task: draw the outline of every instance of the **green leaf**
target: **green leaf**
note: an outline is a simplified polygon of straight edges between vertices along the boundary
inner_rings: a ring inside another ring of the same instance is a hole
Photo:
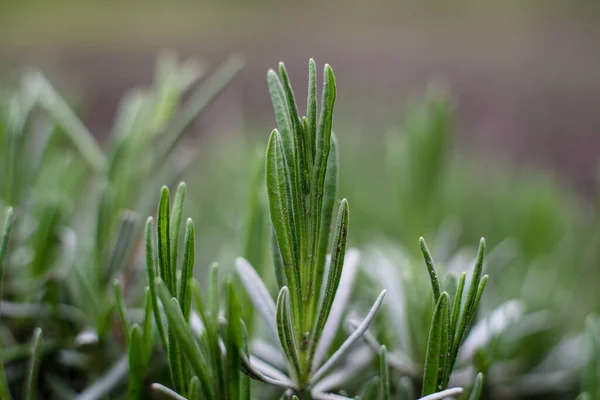
[[[332,244],[331,261],[326,285],[317,320],[313,334],[313,349],[316,348],[316,344],[319,340],[328,317],[335,297],[341,276],[345,254],[348,226],[349,213],[347,200],[343,199],[339,208],[336,226]]]
[[[478,373],[475,380],[471,393],[469,397],[469,400],[479,400],[479,397],[480,399],[483,388],[484,380],[484,376],[482,373]]]
[[[441,290],[437,274],[433,260],[430,252],[423,237],[419,237],[419,242],[420,248],[424,258],[430,278],[433,292],[434,300],[434,304],[437,303],[440,296]]]
[[[404,375],[399,381],[397,390],[398,394],[398,400],[412,400],[416,397],[415,394],[414,384],[410,378]]]
[[[150,360],[152,355],[153,348],[152,321],[153,316],[152,299],[152,295],[148,286],[146,289],[146,299],[144,316],[143,333],[143,353],[147,364]]]
[[[227,366],[228,378],[226,381],[228,385],[229,397],[234,400],[239,400],[240,396],[240,386],[241,382],[240,367],[240,362],[242,343],[242,329],[240,321],[241,315],[241,305],[237,296],[235,286],[230,279],[227,283],[228,292],[227,325],[227,333],[225,339],[227,358]]]
[[[156,285],[157,292],[165,311],[170,326],[177,340],[196,375],[198,376],[205,391],[210,394],[211,382],[208,371],[209,367],[206,362],[196,344],[190,329],[185,320],[182,314],[175,298],[172,298],[168,290],[165,285],[161,280],[157,280]],[[210,399],[215,398],[211,395]]]
[[[295,322],[299,323],[302,319],[301,314],[302,294],[301,281],[300,260],[298,248],[298,240],[295,229],[296,225],[294,207],[294,200],[291,193],[290,174],[285,162],[280,133],[276,130],[271,133],[267,150],[266,167],[266,178],[271,219],[277,236],[277,241],[279,245],[286,278],[292,297],[292,309],[296,311]]]
[[[419,400],[443,400],[449,397],[455,397],[463,393],[463,389],[459,387],[448,389],[442,391],[431,394],[420,398]]]
[[[113,280],[113,288],[115,300],[115,304],[117,309],[117,313],[127,348],[130,349],[130,327],[128,318],[126,312],[126,308],[121,287],[121,286],[118,280]]]
[[[446,365],[450,343],[449,330],[450,323],[449,308],[449,295],[444,291],[440,296],[438,301],[435,307],[431,322],[429,333],[424,371],[424,381],[422,391],[422,396],[428,395],[444,389],[443,384],[445,383]]]
[[[122,269],[126,262],[130,253],[134,247],[134,237],[135,229],[138,216],[135,212],[125,210],[121,215],[119,229],[114,247],[111,254],[103,281],[103,282],[108,283],[115,274]]]
[[[219,268],[217,263],[212,263],[210,270],[210,278],[208,291],[209,293],[209,307],[211,322],[216,326],[218,326],[219,300],[220,295],[219,278]]]
[[[191,308],[191,297],[188,292],[189,281],[193,276],[195,260],[195,231],[194,224],[191,218],[187,219],[184,243],[184,256],[183,260],[179,296],[179,301],[186,321],[189,321],[189,319]]]
[[[200,382],[197,376],[193,376],[190,380],[189,387],[188,399],[191,400],[201,400],[201,397]]]
[[[310,229],[309,242],[310,247],[308,256],[312,271],[317,275],[322,270],[325,260],[317,257],[324,257],[324,253],[318,251],[324,246],[323,241],[327,242],[328,238],[321,238],[322,226],[327,224],[327,216],[323,217],[323,213],[332,212],[329,208],[334,205],[326,203],[326,208],[322,207],[325,199],[325,183],[327,175],[327,170],[330,166],[329,161],[331,146],[331,132],[333,111],[336,95],[335,77],[329,65],[325,65],[323,76],[323,87],[320,117],[315,142],[315,153],[310,192],[309,214],[311,218],[309,222]],[[328,177],[329,195],[335,197],[335,192],[330,185],[337,179],[337,168]],[[314,301],[314,296],[319,297],[319,291],[311,293]],[[337,159],[331,162],[337,166]],[[332,201],[329,196],[326,201]]]
[[[158,302],[158,296],[155,285],[156,279],[156,271],[154,261],[154,254],[152,237],[153,223],[153,217],[148,217],[146,225],[146,261],[149,284],[150,293],[152,300],[152,305],[155,321],[163,347],[167,352],[168,346],[168,341],[165,329],[165,326]]]
[[[281,345],[287,360],[290,362],[292,368],[293,374],[296,378],[300,376],[301,369],[298,351],[294,337],[289,300],[289,292],[288,288],[284,286],[279,293],[277,304],[277,329]]]
[[[335,202],[337,193],[338,177],[338,161],[337,140],[332,131],[331,137],[329,158],[328,156],[326,174],[324,186],[324,196],[323,200],[321,226],[319,232],[316,259],[314,260],[315,266],[313,269],[314,276],[309,284],[315,287],[309,286],[312,294],[311,321],[317,312],[323,279],[327,251],[329,244]]]
[[[387,350],[385,345],[382,345],[380,352],[380,378],[381,386],[382,400],[389,400],[391,395],[390,394],[390,387],[389,380],[387,363],[386,358]]]
[[[467,273],[463,272],[460,277],[457,289],[454,300],[452,304],[452,316],[450,329],[450,333],[452,340],[454,340],[456,333],[457,324],[461,309],[462,303],[462,297],[466,278],[466,274]]]
[[[169,363],[173,385],[178,392],[185,394],[185,383],[187,379],[185,375],[185,370],[183,357],[177,336],[169,318],[169,344],[168,353]],[[170,302],[180,307],[178,301],[173,297]],[[164,308],[164,301],[163,306]]]
[[[456,335],[453,339],[452,348],[448,366],[448,371],[452,371],[455,362],[458,354],[459,349],[466,335],[467,330],[474,317],[476,310],[484,288],[487,282],[487,276],[481,277],[485,252],[485,240],[482,238],[480,242],[473,274],[467,295],[459,322]]]
[[[129,384],[128,399],[140,399],[142,395],[143,381],[146,369],[146,359],[142,331],[138,324],[133,324],[130,335],[130,343],[128,348],[129,362]]]
[[[172,269],[176,272],[179,246],[180,228],[182,217],[183,207],[186,191],[186,184],[182,181],[178,187],[175,198],[173,208],[171,213],[170,228],[170,243],[171,247],[170,256],[170,264]],[[182,306],[186,303],[180,302]],[[186,286],[187,284],[182,284],[182,286]],[[175,296],[178,294],[174,293],[172,294]]]
[[[164,281],[172,295],[176,297],[175,276],[175,268],[170,265],[170,240],[169,229],[170,225],[169,208],[169,189],[165,186],[162,187],[157,219],[158,223],[158,263],[160,278]]]
[[[316,77],[317,77],[315,61],[311,58],[309,61],[309,77],[307,101],[307,130],[309,138],[310,147],[307,148],[314,158],[315,150],[316,129],[317,121],[317,100]]]
[[[0,241],[0,300],[2,297],[3,277],[4,267],[4,263],[13,222],[13,209],[9,208],[6,215],[2,237]],[[11,399],[10,393],[2,361],[2,345],[1,334],[0,337],[0,399]]]
[[[362,392],[360,399],[363,400],[379,400],[379,394],[381,390],[381,382],[380,384],[381,378],[376,376],[367,382]]]
[[[38,386],[38,376],[42,353],[42,331],[39,327],[34,330],[31,346],[31,358],[27,370],[27,374],[24,392],[25,393],[23,398],[27,400],[32,400],[36,399],[36,390]]]
[[[366,332],[371,323],[375,317],[381,305],[386,294],[386,290],[382,290],[366,317],[328,360],[311,376],[311,383],[316,383],[328,372],[332,369],[351,348]]]

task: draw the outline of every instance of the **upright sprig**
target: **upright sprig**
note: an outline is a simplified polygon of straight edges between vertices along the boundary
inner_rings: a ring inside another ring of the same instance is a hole
[[[267,79],[278,127],[270,135],[266,153],[265,171],[270,215],[273,228],[273,254],[279,294],[275,305],[265,286],[251,266],[244,259],[238,259],[237,270],[255,306],[266,321],[288,364],[288,377],[274,377],[247,362],[246,367],[263,380],[293,390],[301,395],[308,386],[312,387],[327,374],[368,327],[383,299],[385,292],[381,293],[367,318],[330,359],[317,366],[329,349],[331,333],[325,331],[342,276],[346,251],[349,216],[348,202],[345,198],[340,201],[333,234],[331,230],[337,190],[338,160],[336,138],[332,131],[333,110],[337,93],[334,73],[329,65],[324,65],[323,84],[320,112],[318,116],[316,63],[311,59],[309,63],[309,78],[307,108],[307,116],[300,117],[294,93],[284,64],[280,62],[278,75],[274,70],[268,70]],[[331,242],[330,268],[326,268],[327,250]],[[319,347],[320,339],[325,336],[327,345]],[[329,330],[337,330],[339,324],[329,324]],[[344,303],[339,312],[344,311]]]
[[[466,278],[465,271],[461,274],[452,303],[447,291],[442,292],[434,262],[424,239],[420,238],[419,243],[429,274],[433,292],[434,308],[429,333],[424,371],[424,380],[422,392],[423,396],[428,395],[447,388],[453,368],[457,358],[460,347],[468,333],[468,329],[474,319],[479,302],[488,279],[487,275],[482,275],[485,250],[485,241],[482,237],[479,246],[475,266],[466,297],[463,303],[463,294]]]
[[[183,246],[183,259],[179,273],[177,273],[178,259],[177,255],[185,189],[183,182],[178,189],[172,210],[170,204],[169,188],[163,187],[158,208],[156,235],[158,252],[154,252],[152,217],[148,218],[146,229],[146,253],[149,284],[148,295],[151,306],[147,306],[146,316],[152,311],[163,347],[167,353],[172,381],[172,389],[155,383],[152,388],[172,398],[204,399],[213,400],[221,399],[250,400],[250,391],[247,377],[241,373],[241,355],[246,352],[241,315],[241,307],[233,282],[229,279],[225,285],[226,291],[221,294],[218,268],[215,263],[211,269],[208,307],[202,298],[199,283],[193,278],[195,234],[193,220],[187,220]],[[202,330],[193,330],[192,314],[196,315],[202,323]],[[130,350],[134,348],[134,334],[136,330],[134,325],[129,338]]]

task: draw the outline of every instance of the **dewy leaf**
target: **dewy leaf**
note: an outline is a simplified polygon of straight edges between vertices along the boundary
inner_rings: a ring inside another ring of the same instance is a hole
[[[38,386],[38,376],[42,353],[42,331],[39,327],[34,330],[31,346],[31,356],[27,371],[26,383],[24,392],[25,394],[23,398],[27,400],[32,400],[36,399],[36,390]]]
[[[5,219],[3,235],[0,241],[0,299],[2,298],[3,276],[4,266],[4,262],[13,222],[13,209],[9,208]],[[2,361],[0,361],[0,399],[11,399],[7,380]],[[2,345],[1,334],[0,337],[0,360],[2,360]]]
[[[329,316],[330,312],[339,284],[341,278],[345,254],[349,215],[347,199],[343,199],[339,208],[336,226],[332,244],[331,261],[326,285],[317,320],[313,334],[313,348],[314,350],[319,340],[325,324]]]
[[[389,382],[388,369],[386,360],[386,356],[387,350],[385,345],[382,345],[380,352],[380,377],[381,386],[382,400],[390,400],[390,387]]]
[[[370,324],[374,318],[382,303],[386,293],[386,290],[382,290],[368,314],[353,333],[349,336],[339,348],[311,377],[311,383],[314,384],[326,374],[350,349],[354,343],[360,339],[367,330]]]
[[[277,327],[280,343],[287,359],[290,363],[293,371],[293,376],[298,377],[301,370],[299,357],[293,333],[293,328],[290,309],[289,298],[289,292],[288,288],[284,286],[280,291],[277,302]]]
[[[337,140],[332,131],[330,145],[330,151],[327,163],[327,167],[324,186],[324,194],[322,208],[322,216],[320,230],[319,229],[317,252],[313,261],[314,268],[312,268],[314,276],[309,284],[315,287],[309,286],[312,294],[311,319],[316,314],[319,301],[325,268],[326,256],[329,243],[335,200],[336,200],[338,180],[338,161]]]
[[[172,327],[173,332],[177,340],[196,375],[198,376],[205,390],[210,394],[211,382],[209,375],[209,368],[195,342],[190,329],[185,320],[177,304],[176,299],[172,298],[163,281],[157,280],[156,284],[156,288],[169,322],[169,326]]]
[[[171,215],[170,228],[170,242],[171,250],[170,255],[171,259],[170,264],[172,269],[176,270],[179,246],[180,227],[182,218],[183,207],[186,191],[186,184],[182,181],[179,185],[177,190]],[[176,293],[172,294],[176,296]]]
[[[450,323],[448,294],[443,291],[435,307],[431,322],[429,333],[424,371],[422,396],[428,395],[444,389],[442,386],[445,381],[445,368],[447,360],[449,348],[449,327]]]
[[[276,130],[271,133],[267,150],[266,169],[266,178],[271,219],[275,230],[280,248],[286,278],[292,297],[293,310],[301,311],[302,293],[300,273],[298,242],[295,227],[297,226],[295,221],[294,202],[291,191],[290,176],[284,157],[280,133]],[[301,317],[297,314],[297,322],[302,321]]]
[[[191,218],[187,219],[184,243],[184,255],[181,274],[181,278],[179,294],[179,300],[185,320],[189,321],[191,306],[191,297],[188,292],[189,280],[193,277],[193,273],[195,260],[195,238],[194,240],[195,232],[194,224]]]
[[[156,271],[154,263],[154,253],[152,237],[153,219],[149,217],[146,224],[146,261],[150,292],[152,300],[152,305],[155,321],[164,350],[168,349],[168,342],[163,319],[158,303],[158,297],[155,286],[156,278]]]
[[[238,257],[236,260],[236,269],[241,282],[254,306],[266,324],[276,344],[279,340],[276,318],[276,306],[268,290],[254,269],[244,258]]]
[[[165,186],[162,187],[160,200],[157,221],[158,219],[158,259],[160,276],[173,296],[176,296],[176,289],[174,279],[175,271],[170,264],[170,240],[169,229],[170,225],[169,208],[169,189]]]
[[[475,380],[471,393],[469,397],[469,400],[479,400],[480,397],[482,392],[484,380],[484,377],[482,373],[478,373]]]
[[[428,249],[425,241],[423,237],[419,237],[419,242],[420,248],[424,258],[430,278],[434,297],[434,304],[437,303],[440,296],[441,291],[439,282],[437,274],[433,260],[431,254]]]

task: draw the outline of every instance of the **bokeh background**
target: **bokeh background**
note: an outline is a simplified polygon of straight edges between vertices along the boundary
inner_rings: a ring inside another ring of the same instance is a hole
[[[121,100],[134,87],[150,87],[156,80],[158,55],[174,54],[182,60],[197,57],[210,73],[233,54],[245,58],[245,67],[185,131],[184,145],[198,153],[183,175],[189,189],[185,212],[196,220],[197,258],[201,277],[212,260],[230,269],[236,255],[256,256],[263,271],[270,271],[268,251],[252,249],[249,197],[264,205],[264,194],[251,191],[269,133],[275,126],[266,80],[266,70],[285,60],[303,114],[309,58],[333,65],[338,91],[334,121],[341,159],[339,196],[348,198],[351,212],[350,241],[368,253],[366,269],[377,269],[382,255],[401,270],[424,272],[416,239],[425,235],[443,268],[468,263],[480,236],[485,236],[496,257],[490,261],[490,283],[481,306],[486,316],[509,299],[519,299],[520,336],[495,332],[496,346],[485,354],[490,364],[507,362],[511,368],[490,374],[489,398],[572,398],[581,388],[600,387],[600,367],[594,380],[580,381],[580,374],[589,354],[583,351],[582,334],[587,317],[600,309],[597,287],[600,277],[600,193],[600,3],[593,0],[390,1],[386,0],[276,1],[131,1],[3,0],[0,6],[0,83],[17,87],[23,72],[37,67],[67,101],[107,154],[117,148],[114,131]],[[101,195],[87,201],[88,182],[69,168],[69,179],[62,180],[48,167],[48,182],[56,182],[58,216],[32,245],[26,237],[14,248],[62,244],[64,227],[87,232],[77,238],[93,243],[92,229],[76,229],[103,212]],[[131,185],[136,180],[125,174],[123,179],[107,179],[122,196],[108,215],[105,244],[115,242],[123,205],[143,215],[158,198],[159,185]],[[47,289],[35,294],[8,269],[7,297],[12,301],[46,302]],[[47,214],[44,179],[34,178],[22,192],[37,195],[23,200],[34,216]],[[45,253],[33,261],[40,269],[40,288],[53,280],[65,257]],[[109,352],[96,369],[84,370],[81,382],[97,377],[117,357]],[[127,161],[133,172],[147,158],[132,151]],[[124,273],[144,263],[132,256],[123,262]],[[409,328],[415,336],[428,330],[426,326]],[[128,301],[137,305],[139,292],[131,291]],[[538,318],[535,329],[524,315]],[[73,142],[57,143],[71,152]],[[12,201],[1,192],[2,204]],[[131,244],[140,242],[132,233]]]

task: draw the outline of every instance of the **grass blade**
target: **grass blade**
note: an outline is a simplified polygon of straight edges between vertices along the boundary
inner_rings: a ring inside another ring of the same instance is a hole
[[[34,330],[31,346],[31,356],[27,371],[26,382],[24,392],[24,400],[36,400],[36,389],[38,386],[38,376],[42,353],[42,331],[39,327]]]
[[[316,130],[317,120],[317,92],[316,85],[317,81],[316,64],[312,57],[309,61],[309,77],[307,101],[307,117],[306,131],[308,135],[308,142],[310,145],[307,149],[314,159],[315,149]]]

